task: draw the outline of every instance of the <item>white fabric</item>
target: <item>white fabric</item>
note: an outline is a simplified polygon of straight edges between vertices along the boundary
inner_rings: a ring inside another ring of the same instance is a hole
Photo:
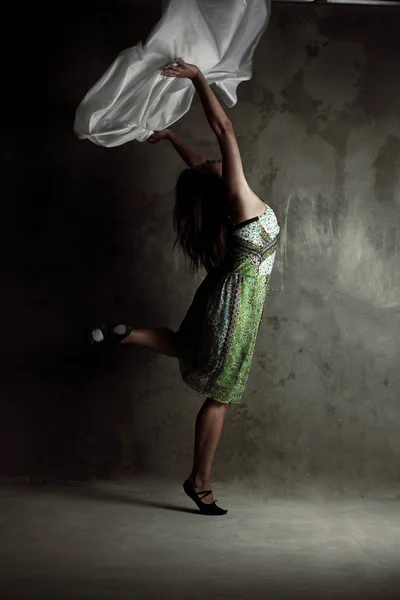
[[[162,68],[177,57],[200,68],[209,84],[216,83],[216,92],[227,107],[232,107],[237,101],[236,88],[241,81],[250,80],[252,73],[252,57],[256,46],[267,25],[270,13],[270,0],[171,0],[166,2],[162,18],[152,31],[143,47],[140,41],[136,46],[123,50],[97,83],[90,89],[76,111],[74,129],[79,138],[87,138],[97,144],[108,147],[117,146],[135,139],[143,142],[155,131],[169,127],[189,110],[195,93],[195,88],[189,79],[169,78],[159,75]]]

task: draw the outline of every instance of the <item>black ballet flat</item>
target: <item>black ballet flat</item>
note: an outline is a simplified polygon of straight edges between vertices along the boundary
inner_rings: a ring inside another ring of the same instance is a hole
[[[127,337],[128,337],[132,330],[131,326],[124,324],[118,324],[120,325],[124,325],[125,329],[125,332],[120,334],[115,332],[114,329],[118,325],[111,325],[103,324],[96,327],[90,331],[89,336],[89,343],[93,345],[100,346],[113,344],[117,344]],[[93,336],[93,331],[99,328],[103,335],[103,339],[99,341],[95,340]]]
[[[193,487],[189,480],[186,480],[183,485],[183,488],[186,494],[195,502],[199,509],[202,514],[218,516],[227,514],[228,510],[225,510],[217,506],[215,501],[210,504],[203,503],[200,497],[204,498],[212,493],[212,490],[196,492]]]

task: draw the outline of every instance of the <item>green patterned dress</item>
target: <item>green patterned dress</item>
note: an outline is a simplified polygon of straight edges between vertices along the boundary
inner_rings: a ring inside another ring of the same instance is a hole
[[[177,333],[178,356],[180,372],[185,383],[191,388],[210,398],[220,402],[238,404],[241,400],[247,381],[251,365],[256,340],[269,290],[270,278],[276,254],[277,238],[280,228],[274,211],[267,205],[264,214],[236,225],[229,219],[227,243],[230,251],[230,260],[209,272],[197,290]]]

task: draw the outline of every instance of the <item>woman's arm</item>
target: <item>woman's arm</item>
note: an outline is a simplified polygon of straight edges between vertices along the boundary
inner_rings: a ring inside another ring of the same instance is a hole
[[[219,143],[222,155],[222,176],[227,189],[229,199],[235,211],[248,213],[250,208],[254,213],[254,194],[251,190],[244,175],[240,152],[232,123],[228,118],[199,68],[195,65],[190,64],[175,58],[176,65],[169,63],[160,74],[170,77],[179,77],[191,79],[198,93],[210,126],[216,135]],[[259,210],[259,203],[256,208]]]
[[[225,130],[227,124],[231,124],[230,120],[226,114],[211,88],[207,82],[203,74],[197,66],[185,62],[176,57],[175,64],[170,63],[161,71],[161,75],[169,77],[188,78],[192,81],[201,101],[207,118],[211,128],[217,136],[220,132]]]
[[[169,131],[167,137],[167,138],[172,144],[183,160],[190,168],[194,168],[199,165],[203,164],[205,162],[206,158],[196,153],[190,149],[187,145],[183,143],[177,135],[171,131]]]
[[[221,105],[201,71],[198,70],[197,74],[191,79],[201,101],[209,124],[215,134],[217,134],[226,128],[226,124],[230,124],[230,120],[224,111]]]

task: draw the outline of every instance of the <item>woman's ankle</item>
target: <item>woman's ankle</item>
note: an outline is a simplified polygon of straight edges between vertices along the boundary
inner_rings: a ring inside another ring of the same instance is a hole
[[[210,481],[205,478],[198,475],[197,476],[193,475],[190,475],[188,479],[194,488],[203,490],[208,489],[210,489]]]

